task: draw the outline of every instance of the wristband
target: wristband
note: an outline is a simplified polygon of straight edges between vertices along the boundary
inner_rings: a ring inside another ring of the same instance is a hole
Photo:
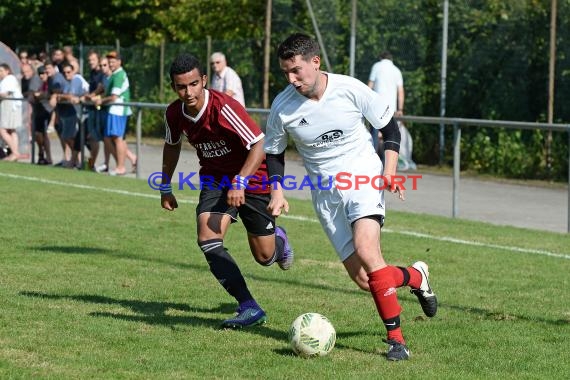
[[[238,174],[232,179],[232,187],[235,189],[240,190],[248,188],[249,177],[243,177]]]
[[[161,184],[159,187],[159,188],[161,195],[168,195],[172,194],[172,185],[170,184]]]

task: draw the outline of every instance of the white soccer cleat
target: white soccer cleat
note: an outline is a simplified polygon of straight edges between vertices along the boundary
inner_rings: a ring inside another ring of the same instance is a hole
[[[412,267],[419,271],[422,277],[422,281],[419,289],[411,289],[411,293],[416,295],[424,312],[426,316],[431,317],[435,316],[437,309],[437,298],[435,294],[430,286],[429,281],[429,273],[427,263],[420,261],[413,263]]]

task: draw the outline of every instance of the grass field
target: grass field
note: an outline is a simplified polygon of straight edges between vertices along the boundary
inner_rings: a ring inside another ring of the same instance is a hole
[[[296,263],[289,272],[258,266],[248,251],[242,224],[232,225],[226,244],[240,265],[251,290],[268,314],[268,324],[245,331],[219,330],[219,323],[233,313],[236,305],[213,278],[196,243],[195,218],[196,192],[179,192],[180,208],[172,214],[160,208],[158,196],[142,181],[74,171],[0,162],[1,224],[0,277],[0,378],[201,379],[378,379],[568,379],[570,367],[570,236],[406,213],[390,212],[383,237],[383,251],[390,264],[407,265],[420,258],[429,264],[432,282],[441,304],[436,318],[425,319],[414,295],[401,288],[402,324],[413,357],[409,361],[394,363],[385,361],[384,331],[370,296],[356,288],[344,271],[315,218],[310,202],[291,200],[291,213],[279,221],[287,228],[296,252]],[[310,311],[322,313],[332,321],[337,331],[337,345],[328,357],[306,360],[292,355],[287,343],[287,329],[298,314]]]

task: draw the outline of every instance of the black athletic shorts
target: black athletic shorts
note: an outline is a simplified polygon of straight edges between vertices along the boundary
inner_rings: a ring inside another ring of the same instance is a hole
[[[249,234],[260,236],[265,236],[274,234],[275,230],[275,218],[267,211],[267,206],[270,200],[270,194],[253,194],[246,192],[245,195],[246,203],[238,208],[227,205],[227,193],[228,189],[216,189],[205,188],[201,190],[198,205],[196,209],[196,216],[206,212],[228,214],[232,219],[232,223],[237,222],[238,214]]]
[[[33,123],[34,131],[40,133],[45,133],[47,130],[47,125],[49,124],[50,116],[51,114],[42,106],[43,107],[34,109],[33,116]]]

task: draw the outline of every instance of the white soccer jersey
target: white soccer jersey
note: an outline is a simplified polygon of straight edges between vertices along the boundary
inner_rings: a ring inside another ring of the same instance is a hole
[[[264,149],[267,154],[278,154],[284,151],[287,145],[287,135],[291,136],[304,162],[305,167],[312,180],[316,182],[319,176],[324,179],[342,172],[370,174],[379,174],[382,170],[380,159],[374,151],[369,133],[364,123],[364,117],[377,129],[383,128],[392,118],[394,111],[385,98],[373,91],[359,80],[345,75],[326,73],[328,80],[327,88],[319,101],[311,100],[299,94],[291,84],[277,96],[273,103],[267,124]]]

